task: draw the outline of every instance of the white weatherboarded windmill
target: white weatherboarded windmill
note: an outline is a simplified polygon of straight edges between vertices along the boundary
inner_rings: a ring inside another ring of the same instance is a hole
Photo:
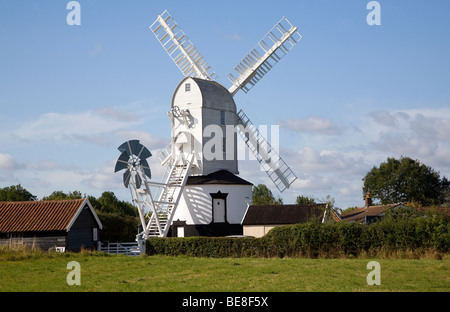
[[[141,236],[145,239],[155,236],[166,237],[170,232],[172,236],[217,236],[242,234],[242,221],[252,194],[252,184],[238,176],[237,132],[281,193],[295,181],[296,176],[252,123],[242,110],[237,111],[233,97],[240,89],[246,93],[302,38],[295,27],[284,16],[238,64],[228,76],[232,86],[228,89],[214,80],[216,75],[166,9],[150,27],[151,30],[185,77],[177,86],[172,97],[171,108],[168,114],[171,121],[171,144],[163,150],[159,156],[162,164],[167,170],[162,183],[150,182],[151,174],[146,159],[152,154],[136,140],[127,141],[118,148],[122,153],[117,162],[115,171],[126,169],[124,176],[124,185],[130,188],[134,202],[138,208],[143,229]],[[157,191],[152,193],[149,187],[156,187]]]

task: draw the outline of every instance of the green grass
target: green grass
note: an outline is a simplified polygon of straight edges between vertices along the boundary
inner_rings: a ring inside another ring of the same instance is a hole
[[[152,256],[129,257],[95,253],[67,254],[44,253],[10,253],[0,255],[0,291],[42,291],[46,292],[63,291],[102,291],[109,292],[113,291],[194,292],[264,291],[268,292],[339,291],[347,292],[362,291],[417,291],[446,292],[450,291],[450,259],[441,260],[423,259],[419,260],[403,259],[331,259],[267,258],[207,258]],[[370,271],[365,268],[370,260],[377,260],[381,266],[381,286],[369,286],[366,282],[366,276]],[[78,261],[81,267],[81,286],[69,286],[66,282],[67,274],[71,271],[66,268],[69,261]]]

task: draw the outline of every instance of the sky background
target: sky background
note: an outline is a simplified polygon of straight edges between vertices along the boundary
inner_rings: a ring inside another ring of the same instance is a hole
[[[139,139],[154,155],[149,160],[154,180],[158,181],[163,171],[156,156],[170,141],[170,120],[167,116],[173,91],[183,76],[148,28],[166,8],[219,76],[218,81],[228,88],[230,84],[226,76],[257,42],[285,15],[304,37],[300,43],[247,94],[240,92],[234,97],[238,109],[242,108],[255,125],[280,125],[280,154],[299,177],[290,189],[279,194],[255,161],[241,161],[239,176],[255,184],[264,183],[287,203],[293,203],[298,194],[324,200],[329,194],[340,208],[363,205],[362,179],[368,171],[390,157],[408,156],[432,167],[443,176],[450,176],[450,1],[381,1],[381,26],[369,26],[366,21],[368,1],[281,0],[277,1],[131,1],[81,0],[81,26],[69,26],[66,21],[68,1],[50,1],[0,0],[0,187],[20,184],[40,199],[56,191],[71,192],[77,190],[86,195],[100,196],[103,191],[113,191],[119,199],[130,201],[130,192],[123,187],[121,173],[114,173],[114,165],[120,154],[116,147],[130,139]]]

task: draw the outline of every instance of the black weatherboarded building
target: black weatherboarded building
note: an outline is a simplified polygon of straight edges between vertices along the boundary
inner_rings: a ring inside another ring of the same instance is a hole
[[[99,240],[99,232],[103,227],[89,200],[85,199],[45,201],[0,202],[0,245],[7,244],[11,246],[20,245],[26,245],[38,247],[45,251],[54,248],[67,251],[80,251],[81,248],[91,249],[95,249]]]

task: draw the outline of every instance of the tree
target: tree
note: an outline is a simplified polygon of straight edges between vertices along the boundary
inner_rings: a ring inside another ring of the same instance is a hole
[[[37,200],[37,197],[24,188],[19,184],[0,189],[0,201],[33,201]]]
[[[99,211],[109,213],[117,213],[123,215],[136,216],[137,212],[136,208],[131,204],[127,202],[118,200],[114,193],[110,191],[106,191],[97,199],[92,201],[90,196],[89,199],[94,207]]]
[[[373,167],[366,175],[363,179],[363,194],[370,193],[373,199],[378,199],[381,204],[415,202],[421,205],[436,205],[443,204],[448,198],[450,183],[444,176],[441,180],[438,172],[435,171],[430,167],[408,157],[401,157],[401,159],[388,158],[386,162],[381,163],[379,167]]]
[[[112,191],[105,191],[98,199],[93,196],[88,196],[88,198],[96,212],[103,225],[103,230],[101,234],[102,240],[113,242],[129,241],[134,239],[138,231],[139,221],[137,215],[138,214],[136,208],[130,203],[118,199]]]
[[[114,213],[98,212],[97,214],[103,226],[103,229],[101,233],[101,238],[103,241],[116,242],[133,241],[138,233],[138,228],[139,222],[136,217]]]
[[[306,196],[299,195],[296,199],[296,204],[301,205],[315,205],[316,203],[314,198],[311,198]]]
[[[258,186],[254,186],[252,192],[252,204],[255,205],[279,205],[283,204],[282,198],[280,197],[279,196],[276,200],[272,193],[267,187],[267,186],[263,184],[259,184]]]
[[[50,195],[42,198],[42,200],[64,200],[75,199],[79,199],[83,198],[81,192],[75,190],[74,192],[65,193],[62,191],[55,191]]]

